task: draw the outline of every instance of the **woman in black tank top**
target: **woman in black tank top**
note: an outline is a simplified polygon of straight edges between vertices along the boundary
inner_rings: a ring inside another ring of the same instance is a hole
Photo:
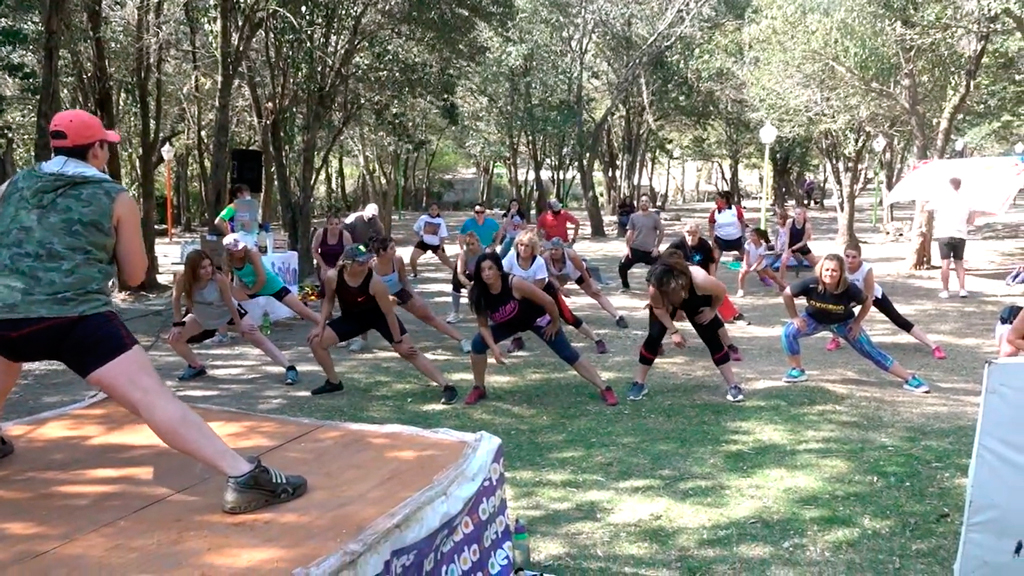
[[[649,300],[649,332],[640,349],[637,368],[628,395],[630,400],[639,400],[647,394],[646,379],[652,365],[662,349],[661,343],[666,334],[670,335],[675,346],[681,348],[686,347],[686,341],[674,323],[678,313],[683,313],[707,348],[714,363],[727,383],[727,400],[734,402],[743,401],[743,392],[736,380],[731,367],[731,360],[740,353],[735,346],[726,343],[728,337],[724,323],[716,311],[728,293],[725,285],[698,267],[689,263],[681,250],[667,249],[647,275]]]
[[[343,391],[344,387],[336,372],[330,350],[339,342],[354,338],[371,330],[377,331],[401,357],[412,364],[425,376],[442,388],[442,404],[452,404],[458,399],[458,392],[432,362],[415,348],[404,326],[395,313],[395,305],[387,288],[379,277],[375,276],[369,265],[374,256],[362,244],[349,245],[342,254],[340,267],[329,271],[324,280],[325,295],[321,322],[309,335],[308,340],[312,353],[325,372],[327,378],[324,384],[310,391],[314,395]],[[341,316],[327,321],[333,308],[336,295],[341,308]]]
[[[564,361],[575,369],[577,373],[597,388],[606,405],[615,406],[618,402],[612,389],[604,383],[594,366],[580,356],[579,352],[570,344],[560,326],[558,309],[553,299],[528,280],[511,276],[504,272],[501,260],[497,253],[487,251],[476,263],[474,281],[469,293],[470,306],[477,318],[479,333],[473,338],[471,360],[475,387],[467,394],[465,404],[473,405],[487,397],[485,382],[488,349],[492,353],[497,364],[505,365],[505,360],[497,344],[521,332],[530,331],[539,337]]]
[[[794,211],[793,219],[788,222],[788,245],[786,250],[781,254],[779,262],[779,276],[783,281],[790,257],[797,259],[798,263],[802,260],[807,263],[813,268],[817,263],[818,259],[809,248],[808,243],[812,238],[813,233],[810,222],[806,217],[806,209],[798,206]],[[796,273],[799,274],[799,268]]]

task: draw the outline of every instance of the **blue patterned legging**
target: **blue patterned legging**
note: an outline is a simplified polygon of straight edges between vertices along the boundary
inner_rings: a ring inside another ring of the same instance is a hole
[[[784,326],[781,337],[783,350],[790,356],[799,356],[801,352],[798,340],[826,330],[843,339],[858,353],[882,370],[888,372],[895,362],[893,358],[875,345],[862,327],[856,338],[850,338],[848,330],[852,320],[833,325],[824,325],[817,322],[805,313],[801,314],[808,328],[802,332],[792,320]]]

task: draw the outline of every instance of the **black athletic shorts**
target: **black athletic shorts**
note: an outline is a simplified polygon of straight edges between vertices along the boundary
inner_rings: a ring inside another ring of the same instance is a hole
[[[400,290],[392,295],[397,299],[400,306],[404,306],[413,300],[413,295],[405,288],[401,288]]]
[[[395,342],[386,317],[378,308],[367,312],[339,316],[329,321],[326,326],[333,331],[340,343],[360,336],[370,330],[376,330],[390,345]],[[400,318],[397,318],[400,334],[405,337],[407,331]]]
[[[807,256],[812,254],[811,249],[806,245],[805,245],[792,251],[799,256]]]
[[[962,261],[964,257],[966,239],[954,237],[945,237],[936,239],[939,249],[941,260],[947,260]]]
[[[60,362],[83,379],[121,356],[139,343],[116,312],[109,311],[84,316],[49,318],[15,319],[0,320],[0,357],[15,363],[50,361]]]
[[[191,344],[196,344],[204,342],[213,338],[217,335],[219,329],[206,329],[186,340],[186,343]],[[246,310],[239,305],[237,309],[240,319],[244,319],[248,314]],[[234,326],[234,320],[230,318],[227,322],[227,326]]]
[[[414,249],[419,250],[425,252],[433,252],[435,255],[439,253],[445,253],[443,245],[432,245],[427,243],[421,239],[415,244]]]
[[[716,235],[713,240],[715,246],[718,247],[720,252],[737,252],[742,253],[744,250],[745,241],[743,235],[735,239],[728,240],[721,238]]]
[[[285,298],[292,293],[290,289],[286,286],[282,286],[279,290],[271,294],[249,294],[247,295],[250,300],[260,297],[265,296],[269,296],[282,303]]]

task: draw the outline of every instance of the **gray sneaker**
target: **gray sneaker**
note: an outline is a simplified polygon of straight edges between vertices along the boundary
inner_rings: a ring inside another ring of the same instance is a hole
[[[648,388],[645,383],[641,383],[633,381],[627,393],[627,400],[641,400],[648,392]]]
[[[296,384],[299,380],[299,375],[297,370],[295,366],[288,366],[286,369],[285,385],[291,386]]]
[[[228,477],[222,503],[222,511],[231,514],[243,514],[252,512],[268,506],[284,503],[301,497],[307,490],[307,481],[304,477],[296,475],[287,475],[275,469],[263,465],[259,459],[254,457],[246,459],[256,465],[250,472],[238,477]]]
[[[188,365],[184,371],[176,378],[180,381],[188,381],[207,375],[207,371],[205,367],[201,366],[199,367],[195,367]]]

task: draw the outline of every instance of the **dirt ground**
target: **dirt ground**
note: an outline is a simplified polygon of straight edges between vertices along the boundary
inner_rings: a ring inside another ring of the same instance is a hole
[[[869,318],[867,330],[880,345],[911,370],[919,369],[942,400],[929,403],[929,412],[946,411],[960,418],[974,419],[984,362],[993,355],[992,332],[999,309],[1008,303],[1018,301],[1018,289],[1005,286],[1003,280],[1011,268],[1024,261],[1024,241],[1019,234],[1024,208],[1016,206],[1004,216],[981,222],[972,233],[966,249],[969,299],[938,300],[939,269],[907,274],[901,267],[909,248],[908,240],[885,242],[884,236],[871,229],[869,212],[861,209],[856,230],[864,246],[864,259],[874,266],[876,277],[899,310],[945,347],[950,359],[940,364],[931,359],[929,351],[876,314]],[[210,376],[184,385],[174,379],[184,365],[161,339],[170,323],[169,292],[120,303],[122,317],[148,350],[159,373],[185,400],[230,406],[248,410],[297,412],[323,377],[304,342],[310,326],[296,319],[275,323],[271,338],[298,368],[302,377],[297,387],[282,387],[282,372],[237,336],[230,344],[197,346],[197,352],[209,364]],[[614,305],[627,316],[631,329],[619,331],[599,306],[574,288],[568,304],[608,342],[612,354],[592,357],[599,368],[618,375],[624,359],[631,365],[647,328],[639,293],[619,295],[616,267],[625,245],[621,238],[591,239],[585,223],[576,249],[599,266],[605,278],[615,283],[604,288]],[[746,298],[733,300],[752,323],[748,326],[729,326],[747,358],[739,374],[750,392],[776,385],[786,366],[777,341],[786,313],[776,293],[748,278]],[[3,416],[8,421],[82,400],[94,391],[60,365],[39,364],[25,367],[20,385],[12,393]],[[827,367],[835,376],[834,384],[857,384],[876,377],[873,369],[848,350],[826,356],[823,335],[804,344],[805,367],[812,373]],[[402,311],[401,315],[416,341],[465,390],[471,380],[468,363],[457,354],[451,343]],[[449,313],[449,275],[430,254],[422,259],[417,288],[441,318]],[[361,368],[383,368],[395,359],[380,337],[371,335],[372,350],[354,354],[338,348],[333,355],[343,374],[347,363],[357,359]],[[815,233],[810,245],[816,254],[842,251],[834,242],[836,226],[835,212],[830,208],[810,211]],[[706,224],[710,203],[669,209],[664,215],[669,230],[665,241],[679,237],[683,219],[694,218]],[[161,238],[158,249],[163,282],[170,283],[170,263],[178,260],[180,236],[171,242]],[[394,225],[397,236],[409,239],[416,214],[408,214]],[[718,275],[735,295],[737,273],[722,267]],[[463,298],[463,321],[457,326],[466,337],[475,333]],[[448,213],[450,229],[457,229],[468,213]],[[645,268],[639,265],[630,275],[634,286],[641,282]],[[756,207],[748,202],[747,211],[751,223],[757,220]],[[621,394],[629,381],[614,380],[613,385]],[[412,242],[405,241],[399,252],[408,258]],[[897,211],[897,219],[910,219],[910,208]],[[614,237],[614,223],[609,217],[605,227]],[[575,333],[570,338],[592,351]],[[582,208],[572,211],[585,220]],[[874,387],[860,393],[879,393]]]

